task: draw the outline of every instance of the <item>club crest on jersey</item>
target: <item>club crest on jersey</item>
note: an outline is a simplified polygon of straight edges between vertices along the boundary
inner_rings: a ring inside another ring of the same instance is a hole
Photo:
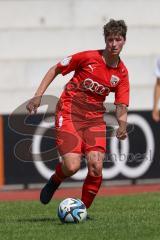
[[[71,56],[69,57],[64,58],[61,62],[60,62],[62,66],[66,66],[69,65],[70,61],[72,57]]]
[[[110,81],[110,82],[112,86],[116,86],[118,83],[120,79],[120,78],[114,75],[112,75]]]

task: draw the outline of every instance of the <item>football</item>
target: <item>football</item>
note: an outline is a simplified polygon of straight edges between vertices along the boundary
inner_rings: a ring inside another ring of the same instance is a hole
[[[58,211],[58,216],[62,223],[77,223],[85,221],[87,217],[87,212],[85,204],[79,199],[69,198],[68,198],[64,200],[59,204]]]

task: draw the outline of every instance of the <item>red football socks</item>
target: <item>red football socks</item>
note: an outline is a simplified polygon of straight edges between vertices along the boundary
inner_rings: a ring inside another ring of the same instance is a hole
[[[102,176],[91,176],[88,174],[84,182],[82,190],[82,195],[81,199],[85,205],[87,209],[88,208],[91,206],[91,205],[93,201],[96,196],[101,185],[102,180]]]
[[[55,183],[59,184],[66,178],[67,178],[66,174],[65,176],[62,170],[62,164],[60,163],[59,162],[56,166],[55,170],[55,174],[53,174],[52,178]]]
[[[81,199],[84,203],[87,209],[88,208],[91,206],[91,205],[93,201],[96,196],[101,185],[102,180],[102,176],[91,176],[88,174],[84,182],[82,190],[82,195]],[[68,177],[63,173],[62,166],[61,162],[60,164],[59,162],[56,166],[55,173],[52,177],[53,181],[58,184],[61,184],[62,181]]]

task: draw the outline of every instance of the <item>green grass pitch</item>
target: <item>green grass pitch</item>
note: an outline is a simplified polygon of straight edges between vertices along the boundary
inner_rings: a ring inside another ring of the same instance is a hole
[[[97,198],[92,206],[89,210],[89,214],[92,219],[83,223],[75,224],[62,224],[57,217],[57,207],[60,201],[54,200],[46,206],[41,205],[39,202],[35,201],[4,202],[0,202],[0,239],[5,240],[13,240],[11,239],[20,240],[49,240],[53,239],[58,240],[95,240],[160,240],[160,193],[147,193],[143,194],[128,196],[102,197],[97,197]]]

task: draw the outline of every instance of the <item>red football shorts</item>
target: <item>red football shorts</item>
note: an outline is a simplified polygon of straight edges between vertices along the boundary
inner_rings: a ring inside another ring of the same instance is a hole
[[[106,126],[105,122],[101,119],[101,121],[85,121],[71,121],[71,119],[66,118],[61,115],[57,115],[56,120],[56,141],[58,150],[61,156],[62,156],[67,153],[75,153],[84,154],[92,150],[95,151],[105,152],[106,150]]]

